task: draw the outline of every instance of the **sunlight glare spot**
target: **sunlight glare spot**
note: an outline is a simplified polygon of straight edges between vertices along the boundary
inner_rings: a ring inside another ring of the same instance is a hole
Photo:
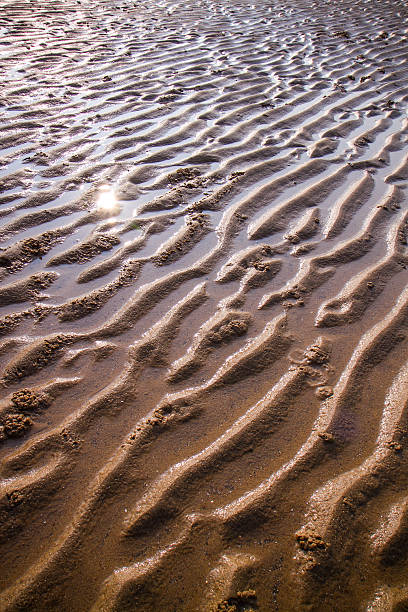
[[[106,211],[110,211],[116,208],[118,204],[114,189],[108,185],[103,185],[100,189],[100,193],[97,200],[96,206],[98,210]]]

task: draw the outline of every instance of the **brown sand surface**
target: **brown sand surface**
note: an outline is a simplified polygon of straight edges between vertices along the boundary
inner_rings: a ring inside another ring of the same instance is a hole
[[[0,23],[0,611],[186,612],[399,611],[408,610],[408,203],[408,10],[403,0],[184,0],[1,0]]]

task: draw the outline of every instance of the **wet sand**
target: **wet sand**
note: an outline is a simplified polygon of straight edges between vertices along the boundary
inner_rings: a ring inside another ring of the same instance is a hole
[[[1,611],[113,612],[394,611],[408,610],[408,271],[408,49],[407,10],[402,1],[340,0],[217,3],[205,0],[141,2],[3,0],[0,18],[0,249],[0,488]]]

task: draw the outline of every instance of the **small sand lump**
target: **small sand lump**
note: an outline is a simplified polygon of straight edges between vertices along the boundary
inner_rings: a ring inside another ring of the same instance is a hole
[[[333,395],[333,391],[332,387],[328,386],[322,386],[317,388],[316,393],[317,397],[321,399],[326,399],[332,396]]]
[[[4,421],[4,430],[8,437],[19,437],[23,436],[26,432],[33,424],[32,420],[28,417],[22,414],[13,414],[6,417]]]
[[[245,612],[253,612],[253,608],[250,608],[247,606],[256,604],[257,597],[256,595],[256,591],[252,589],[248,589],[243,591],[238,591],[235,597],[231,597],[219,603],[214,612],[240,612],[245,610]]]
[[[38,393],[25,388],[13,393],[11,400],[14,406],[19,410],[23,412],[27,412],[37,410],[41,408],[47,407],[49,402],[47,396],[42,393]]]
[[[308,529],[304,529],[296,533],[296,539],[300,548],[305,551],[310,551],[325,550],[328,546],[321,536],[315,533]]]

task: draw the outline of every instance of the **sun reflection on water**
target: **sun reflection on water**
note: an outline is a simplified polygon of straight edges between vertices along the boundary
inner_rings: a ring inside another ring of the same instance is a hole
[[[97,200],[96,205],[97,210],[104,211],[109,211],[113,212],[118,210],[119,206],[115,192],[112,186],[108,185],[102,185],[100,188],[100,193]]]

